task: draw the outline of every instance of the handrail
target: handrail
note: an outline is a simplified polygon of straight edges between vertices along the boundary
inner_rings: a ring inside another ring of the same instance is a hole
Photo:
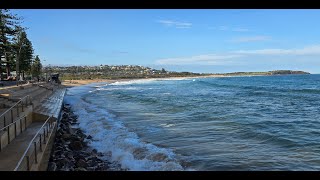
[[[19,120],[23,119],[24,118],[28,116],[26,115],[23,116],[19,118],[15,121],[11,123],[0,129],[0,131],[4,131],[3,130],[8,128],[10,126],[14,124]]]
[[[14,91],[7,88],[5,88],[0,90],[8,91],[8,92],[13,94],[14,95],[19,95],[24,94],[18,91]],[[29,83],[24,86],[31,85],[35,85],[39,86],[43,84],[45,84],[45,82],[38,82],[34,83]]]
[[[24,153],[17,164],[17,165],[14,170],[15,171],[17,171],[21,164],[24,158],[24,156],[25,158],[28,152],[35,140],[38,136],[40,133],[40,132],[43,128],[53,116],[51,116],[47,118],[47,119],[41,127],[34,136],[32,140],[30,142]]]
[[[4,112],[0,115],[0,118],[5,115],[5,114],[11,110],[25,99],[31,96],[28,95],[22,98],[16,103],[11,107]]]

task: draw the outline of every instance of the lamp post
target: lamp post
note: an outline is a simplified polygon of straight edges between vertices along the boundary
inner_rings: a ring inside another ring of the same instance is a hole
[[[45,77],[46,75],[45,80],[47,83],[47,67],[45,67]],[[46,60],[42,60],[45,62],[46,62]]]
[[[50,79],[50,84],[52,81],[51,77],[52,79],[51,73],[52,75],[51,65],[49,63],[49,70],[48,68],[49,74],[48,72],[49,76],[48,78]]]

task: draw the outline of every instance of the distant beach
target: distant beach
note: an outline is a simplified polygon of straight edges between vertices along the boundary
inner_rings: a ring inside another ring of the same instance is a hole
[[[143,80],[146,79],[160,79],[158,80],[165,79],[185,79],[202,78],[219,77],[230,77],[232,76],[220,75],[209,75],[205,76],[197,76],[189,77],[191,76],[181,77],[175,77],[157,78],[148,78],[130,79],[96,79],[78,80],[66,80],[62,81],[62,85],[66,86],[67,87],[73,87],[77,86],[86,85],[88,84],[102,82],[111,83],[123,81]]]

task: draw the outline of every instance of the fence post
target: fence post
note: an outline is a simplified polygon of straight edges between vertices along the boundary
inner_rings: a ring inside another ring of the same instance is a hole
[[[4,114],[4,128],[6,125],[6,116]]]
[[[46,127],[47,129],[47,138],[49,134],[49,130],[50,130],[48,125],[48,123]]]
[[[37,156],[37,151],[36,142],[34,142],[35,156],[35,163],[38,163]]]
[[[20,120],[20,133],[22,133],[22,117]]]
[[[46,138],[45,133],[46,135],[45,129],[44,127],[43,131],[44,131],[43,135],[44,133],[44,143],[46,143]]]
[[[13,123],[13,110],[11,108],[11,119]]]
[[[17,136],[16,123],[17,121],[14,122],[15,132],[15,138]]]
[[[42,144],[41,139],[42,141],[41,135],[40,133],[40,152],[42,152]]]
[[[22,108],[22,112],[24,112],[24,106],[23,108],[24,104],[23,106],[23,101],[21,101]]]
[[[26,117],[24,118],[25,124],[25,129],[27,129],[27,123],[26,125],[27,121],[26,123]]]
[[[27,171],[30,171],[30,163],[28,162],[30,162],[29,158],[30,160],[29,156],[26,156],[27,164]]]
[[[17,117],[19,117],[19,104],[17,104],[16,108],[17,106]]]
[[[10,144],[10,131],[9,133],[10,129],[10,126],[7,127],[8,137],[8,144]]]

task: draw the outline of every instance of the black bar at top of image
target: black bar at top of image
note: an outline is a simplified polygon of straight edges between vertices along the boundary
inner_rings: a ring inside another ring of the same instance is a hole
[[[5,9],[292,9],[290,8],[299,9],[310,9],[320,8],[320,6],[317,0],[305,0],[301,1],[297,0],[1,0],[0,8]]]

